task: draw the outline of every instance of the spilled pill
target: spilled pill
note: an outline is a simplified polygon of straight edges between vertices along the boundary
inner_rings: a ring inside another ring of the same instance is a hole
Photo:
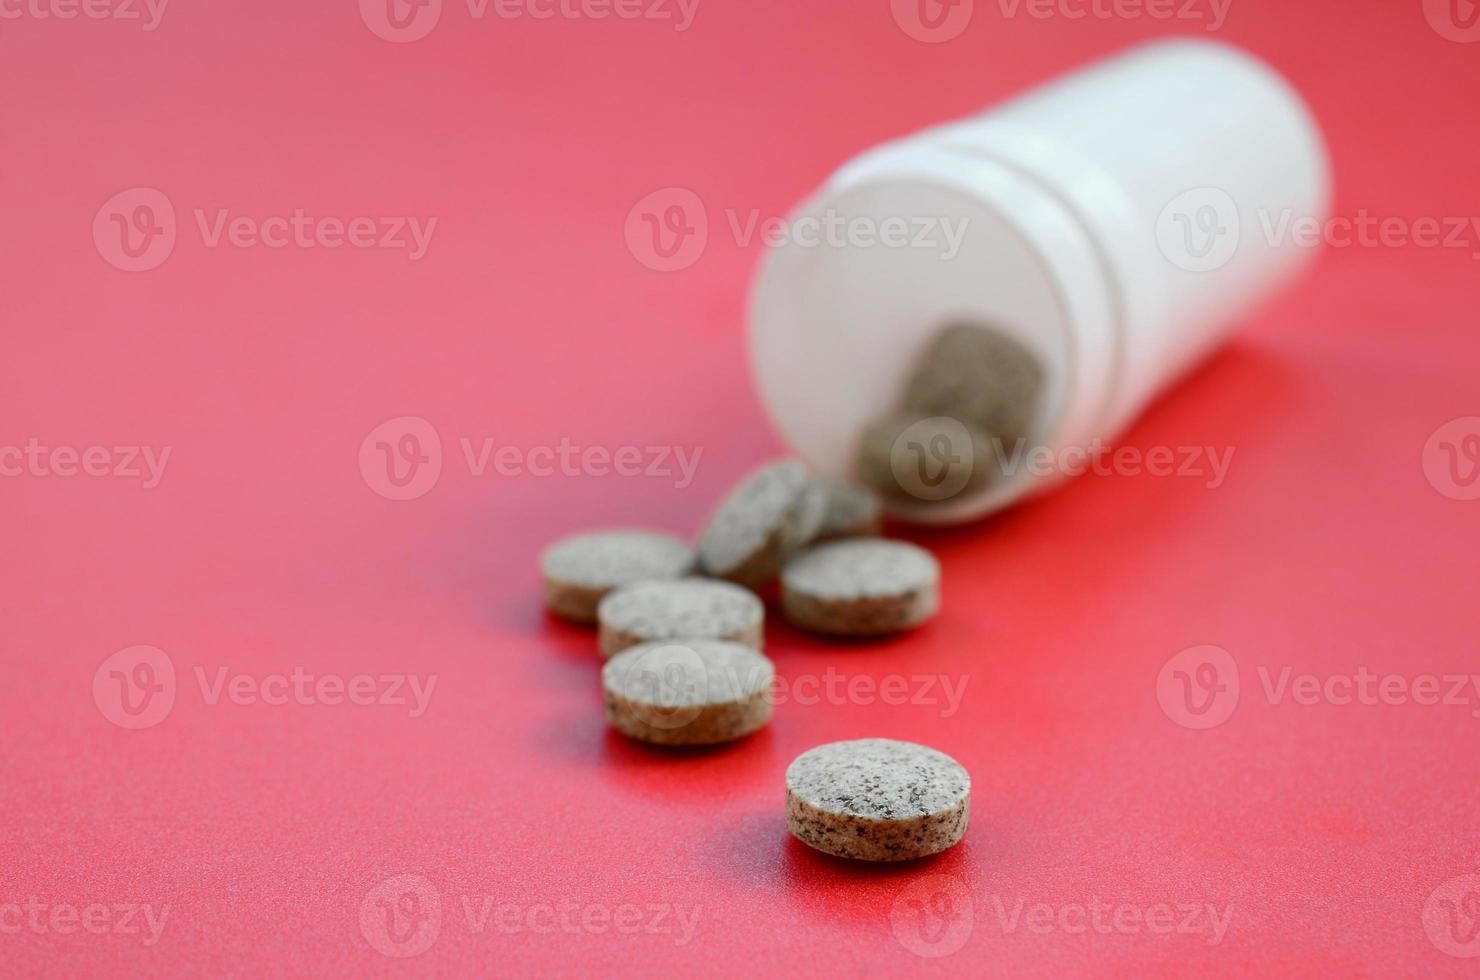
[[[703,745],[730,741],[748,735],[766,724],[772,716],[775,672],[771,662],[751,646],[724,641],[685,640],[650,642],[627,648],[603,666],[602,679],[606,717],[611,726],[626,736],[651,743],[670,745]]]
[[[815,538],[825,516],[826,500],[822,488],[809,477],[803,465],[797,460],[780,460],[758,468],[736,486],[718,507],[699,538],[699,561],[703,573],[757,589],[775,578],[786,558]]]
[[[826,481],[821,484],[825,502],[823,518],[815,540],[822,541],[851,537],[876,536],[882,532],[883,520],[883,504],[877,493],[864,487],[840,481]]]
[[[764,608],[760,600],[748,590],[728,582],[697,578],[646,582],[624,587],[609,594],[598,604],[599,644],[603,655],[608,658],[631,646],[651,641],[686,639],[730,640],[759,649],[763,639]]]
[[[964,768],[946,754],[919,744],[885,739],[864,739],[829,743],[803,753],[792,762],[785,773],[787,820],[790,831],[805,844],[831,855],[869,861],[904,861],[940,852],[956,844],[967,831],[971,779]]]
[[[928,551],[906,542],[882,539],[859,538],[826,543],[812,548],[790,561],[782,573],[781,604],[786,620],[801,629],[840,636],[877,636],[903,631],[919,625],[935,614],[939,606],[939,563]]]
[[[565,538],[548,548],[541,557],[546,605],[557,615],[576,622],[595,623],[597,604],[609,592],[622,586],[646,580],[671,579],[688,574],[695,563],[695,551],[689,544],[674,536],[650,531],[619,529],[584,533]]]

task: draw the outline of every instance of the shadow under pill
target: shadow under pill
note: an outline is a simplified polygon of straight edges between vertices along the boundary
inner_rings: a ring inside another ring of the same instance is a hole
[[[773,810],[754,811],[731,820],[709,833],[705,850],[720,873],[746,891],[759,888],[784,898],[799,912],[836,925],[841,919],[870,924],[877,922],[881,907],[887,909],[903,889],[925,877],[947,874],[969,881],[972,856],[965,841],[942,853],[906,862],[865,862],[830,856],[808,846],[790,834],[780,800]]]
[[[659,745],[628,738],[603,723],[604,735],[601,741],[600,756],[613,774],[619,775],[636,771],[637,767],[668,766],[677,767],[673,775],[679,779],[692,779],[702,773],[694,768],[726,762],[726,779],[734,778],[737,773],[767,765],[774,755],[774,738],[768,725],[736,741],[707,745]]]
[[[712,807],[716,799],[752,788],[758,781],[773,778],[778,759],[774,738],[768,726],[737,741],[708,746],[661,746],[630,739],[613,730],[604,718],[598,698],[587,708],[548,718],[534,729],[529,745],[532,757],[553,764],[576,764],[589,769],[600,780],[641,796],[686,804],[690,802]]]

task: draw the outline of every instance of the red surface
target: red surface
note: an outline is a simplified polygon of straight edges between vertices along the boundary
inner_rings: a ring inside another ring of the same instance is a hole
[[[620,522],[693,530],[732,478],[780,447],[749,387],[742,334],[743,295],[760,246],[736,244],[723,212],[779,215],[845,157],[882,139],[964,113],[1140,38],[1202,23],[1027,17],[984,2],[955,41],[922,45],[897,28],[886,3],[701,3],[687,32],[650,20],[475,20],[455,2],[425,40],[391,45],[368,31],[353,3],[177,3],[152,32],[122,20],[7,19],[0,31],[5,129],[0,445],[172,447],[162,480],[44,475],[37,467],[3,479],[0,956],[10,974],[748,974],[792,969],[884,975],[923,967],[959,975],[1466,975],[1475,965],[1430,941],[1422,916],[1456,897],[1464,953],[1466,876],[1480,871],[1476,691],[1463,706],[1273,703],[1258,675],[1474,672],[1478,503],[1446,498],[1425,479],[1425,443],[1450,418],[1479,415],[1476,234],[1461,248],[1361,247],[1327,250],[1314,275],[1134,427],[1129,444],[1235,447],[1227,482],[1096,476],[979,527],[924,537],[945,567],[943,615],[915,636],[843,648],[772,627],[769,646],[783,677],[924,675],[966,680],[961,705],[785,701],[771,727],[743,744],[695,757],[644,750],[603,729],[593,637],[543,616],[533,568],[539,547],[569,529]],[[1423,5],[1241,0],[1216,35],[1270,58],[1307,94],[1330,139],[1341,215],[1450,218],[1474,215],[1480,50],[1432,30]],[[914,867],[858,868],[813,854],[786,835],[781,776],[792,756],[824,740],[873,735],[923,740],[956,756],[975,778],[971,831],[956,850]],[[379,249],[206,247],[192,212],[246,214],[438,217],[426,257]],[[461,438],[498,445],[703,448],[693,485],[645,477],[471,475]],[[195,677],[436,674],[425,714],[394,706],[208,702]],[[709,248],[689,269],[662,275],[633,260],[622,231],[633,202],[670,185],[692,189],[710,213]],[[179,215],[175,252],[156,270],[127,274],[100,257],[89,229],[104,201],[139,185],[166,193]],[[389,501],[362,481],[356,453],[373,426],[400,415],[426,418],[443,441],[442,478],[417,500]],[[1228,650],[1242,673],[1234,714],[1212,730],[1181,728],[1157,705],[1157,674],[1178,651],[1206,643]],[[173,709],[153,728],[118,728],[94,703],[93,675],[113,652],[143,643],[165,651],[179,678]],[[441,932],[417,958],[384,957],[370,941],[385,880],[421,876]],[[1210,904],[1231,915],[1224,937],[1073,928],[1089,905]],[[25,907],[110,905],[97,934]],[[169,907],[158,941],[117,905]],[[692,935],[642,932],[698,910]],[[941,934],[913,899],[957,916]],[[1040,932],[1025,917],[1041,903],[1057,918]],[[572,933],[542,907],[574,908]]]

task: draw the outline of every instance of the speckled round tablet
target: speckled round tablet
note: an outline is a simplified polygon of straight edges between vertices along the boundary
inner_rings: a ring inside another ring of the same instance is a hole
[[[839,481],[827,481],[822,484],[826,505],[822,522],[815,540],[822,541],[853,537],[877,536],[883,529],[883,504],[878,494],[867,488]]]
[[[862,482],[893,498],[914,501],[942,501],[979,492],[995,480],[1001,472],[1000,445],[979,429],[950,416],[927,416],[905,411],[882,418],[865,429],[859,442],[858,475]]]
[[[1044,381],[1044,370],[1036,355],[1020,341],[1003,331],[974,324],[953,324],[942,329],[933,340],[921,364],[907,384],[904,402],[906,409],[925,415],[953,417],[1009,444],[1028,436]]]
[[[623,735],[651,743],[672,745],[702,745],[730,741],[754,732],[768,722],[773,712],[774,667],[769,660],[752,647],[724,641],[688,640],[645,643],[624,650],[605,664],[602,673],[606,718]]]
[[[916,626],[933,616],[939,607],[939,563],[928,551],[906,542],[881,539],[851,539],[818,545],[792,560],[782,573],[781,608],[788,621],[799,628],[827,634],[850,636],[870,636],[899,632]]]
[[[760,467],[731,491],[712,516],[699,541],[699,564],[704,573],[755,589],[774,579],[785,559],[815,538],[826,509],[825,491],[809,477],[803,465],[797,460],[781,460]]]
[[[764,606],[752,592],[731,583],[698,578],[646,582],[624,587],[609,594],[598,605],[599,641],[603,655],[609,658],[629,647],[650,641],[682,639],[709,639],[734,641],[759,649],[763,638]]]
[[[692,572],[696,556],[691,545],[674,536],[651,531],[619,529],[584,533],[562,539],[544,551],[541,562],[547,606],[556,614],[576,622],[595,623],[598,602],[613,589],[641,581],[679,578]]]
[[[791,763],[786,772],[787,820],[791,832],[807,845],[834,856],[873,861],[904,861],[940,852],[956,844],[966,832],[969,814],[970,778],[964,768],[946,754],[918,744],[886,739],[864,739],[829,743],[805,752]]]

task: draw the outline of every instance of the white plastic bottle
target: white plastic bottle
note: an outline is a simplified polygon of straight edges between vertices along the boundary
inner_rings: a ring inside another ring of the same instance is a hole
[[[1028,443],[1060,457],[1117,437],[1154,396],[1211,350],[1241,316],[1292,279],[1310,258],[1310,250],[1273,231],[1286,219],[1326,218],[1331,194],[1327,158],[1318,129],[1301,99],[1278,73],[1239,49],[1200,40],[1153,43],[1089,67],[977,116],[885,144],[849,162],[792,215],[791,228],[843,228],[842,234],[794,234],[766,254],[750,304],[753,365],[762,399],[794,450],[828,476],[852,476],[860,432],[892,406],[923,347],[945,322],[977,321],[1007,331],[1036,353],[1046,369],[1046,384]],[[896,516],[927,523],[957,523],[997,510],[1054,483],[1064,472],[1024,466],[983,493],[946,501],[897,504]],[[860,226],[880,232],[893,221],[893,242],[852,234]]]

